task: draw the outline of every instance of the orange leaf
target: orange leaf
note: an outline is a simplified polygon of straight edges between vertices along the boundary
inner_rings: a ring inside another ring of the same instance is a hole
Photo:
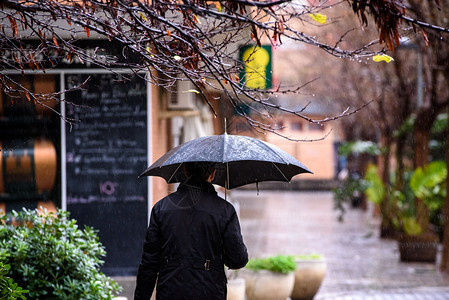
[[[425,42],[427,48],[429,45],[429,40],[427,34],[423,28],[421,31],[421,32]]]
[[[13,35],[15,38],[18,34],[18,30],[16,20],[14,19],[10,16],[8,16],[8,18],[11,24],[11,27],[13,31]]]
[[[88,27],[84,27],[84,31],[86,32],[88,38],[89,36],[90,38],[90,31]]]
[[[279,22],[279,31],[282,33],[284,33],[284,27],[283,22]]]
[[[32,101],[31,100],[29,92],[25,92],[25,95],[28,100],[28,101]]]
[[[59,47],[59,45],[57,41],[56,37],[53,33],[52,39],[54,43],[56,46],[57,47]]]
[[[169,29],[167,32],[167,33],[169,37],[171,37],[171,33]]]

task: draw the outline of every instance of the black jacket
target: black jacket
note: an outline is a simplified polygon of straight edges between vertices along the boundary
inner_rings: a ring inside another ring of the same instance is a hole
[[[171,300],[184,299],[201,300],[226,299],[226,281],[224,265],[232,269],[244,268],[248,260],[247,250],[242,239],[239,222],[234,207],[216,194],[214,187],[209,183],[192,177],[178,187],[177,192],[171,194],[154,205],[151,213],[150,224],[146,234],[142,259],[138,272],[135,294],[135,300],[150,299],[152,293],[157,280],[156,300]]]

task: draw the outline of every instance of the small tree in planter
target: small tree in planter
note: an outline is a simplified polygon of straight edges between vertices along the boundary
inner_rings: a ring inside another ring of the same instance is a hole
[[[441,161],[436,161],[427,165],[423,168],[418,168],[412,173],[403,189],[390,191],[388,198],[384,200],[380,192],[386,189],[382,182],[382,189],[378,188],[378,181],[377,168],[371,165],[371,171],[366,173],[372,175],[364,179],[372,185],[364,192],[369,200],[379,204],[380,200],[385,201],[389,201],[391,209],[388,213],[390,219],[400,232],[398,238],[401,261],[420,261],[435,262],[439,239],[435,232],[442,226],[441,215],[441,211],[445,198],[446,189],[445,184],[447,173],[445,163]],[[433,228],[438,228],[432,231],[427,228],[422,228],[417,221],[414,200],[415,197],[419,198],[429,209]]]
[[[408,228],[405,235],[401,236],[399,242],[399,248],[402,261],[422,261],[435,262],[439,238],[437,234],[442,227],[442,209],[446,196],[446,180],[447,174],[446,163],[443,161],[434,161],[421,168],[417,168],[414,172],[410,180],[410,187],[415,197],[421,200],[428,209],[430,213],[429,218],[433,230],[431,231],[426,228],[422,228],[417,221],[415,216],[408,219],[409,224],[405,224],[404,229]]]
[[[251,259],[241,273],[245,279],[246,285],[246,295],[248,300],[284,300],[289,297],[293,289],[295,276],[293,272],[296,268],[296,264],[293,256],[287,256],[279,255],[265,258]]]
[[[121,289],[117,283],[99,271],[99,268],[103,262],[100,258],[106,254],[95,231],[87,226],[84,230],[77,229],[76,220],[69,220],[69,213],[60,210],[56,213],[50,213],[40,216],[38,210],[30,210],[24,209],[20,212],[14,212],[10,215],[4,215],[0,217],[0,262],[11,265],[11,277],[21,286],[29,290],[29,299],[90,299],[94,300],[103,299],[112,299]]]

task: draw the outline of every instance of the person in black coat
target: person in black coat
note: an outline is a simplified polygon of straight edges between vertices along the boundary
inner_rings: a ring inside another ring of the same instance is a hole
[[[238,269],[244,267],[248,261],[247,250],[242,238],[239,221],[234,207],[228,202],[218,196],[211,182],[216,172],[215,164],[203,162],[186,163],[186,174],[189,178],[179,186],[176,192],[172,193],[155,204],[151,212],[150,223],[146,233],[142,258],[137,275],[135,294],[135,300],[149,300],[156,284],[156,300],[176,300],[180,299],[203,300],[225,300],[227,294],[225,270],[225,265],[231,269]]]

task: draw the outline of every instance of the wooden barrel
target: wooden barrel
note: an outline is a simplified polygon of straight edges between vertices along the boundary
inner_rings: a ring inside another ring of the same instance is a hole
[[[40,103],[36,103],[30,95],[25,93],[20,94],[16,92],[9,96],[2,92],[0,92],[0,118],[13,118],[19,116],[33,116],[37,118],[41,118],[45,115],[50,115],[57,106],[57,100],[48,96],[56,91],[56,87],[57,77],[53,74],[45,74],[43,75],[36,75],[18,76],[14,79],[29,90],[33,90],[35,94],[39,99]],[[12,89],[20,89],[14,84],[10,84]],[[47,94],[47,98],[43,96]]]
[[[5,144],[0,143],[1,152],[0,153],[0,164],[1,168],[0,177],[0,194],[23,195],[34,193],[41,194],[45,192],[49,192],[54,188],[56,179],[57,169],[57,156],[55,147],[51,141],[43,139],[35,139],[37,140],[18,141],[14,141],[14,145],[8,142],[9,147],[1,147]]]

